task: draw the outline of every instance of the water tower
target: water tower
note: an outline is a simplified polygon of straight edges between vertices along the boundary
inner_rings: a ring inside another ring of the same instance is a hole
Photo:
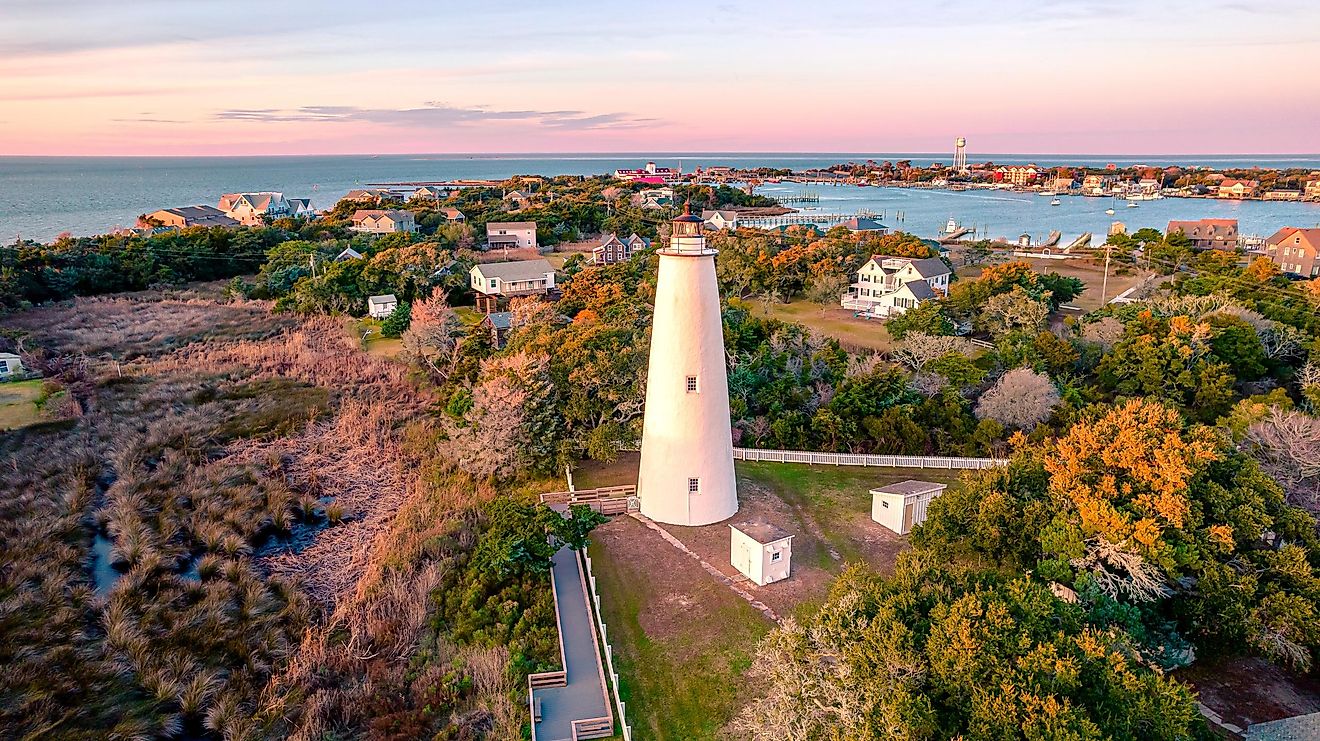
[[[721,314],[714,260],[717,251],[707,246],[701,217],[692,215],[689,204],[673,222],[669,244],[660,251],[649,362],[638,487],[642,514],[660,523],[690,526],[708,525],[732,517],[738,510]]]
[[[958,137],[955,142],[954,164],[952,168],[956,171],[963,171],[967,170],[966,150],[966,139],[962,137]]]

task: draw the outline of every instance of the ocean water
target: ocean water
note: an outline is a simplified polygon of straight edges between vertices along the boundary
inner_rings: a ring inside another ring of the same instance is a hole
[[[918,165],[951,161],[951,154],[819,153],[785,154],[763,153],[701,153],[657,155],[624,153],[617,154],[511,155],[404,155],[213,157],[0,157],[0,244],[21,237],[47,241],[66,231],[83,236],[133,224],[138,215],[160,208],[195,204],[215,204],[224,192],[274,190],[292,197],[310,197],[317,208],[329,207],[347,191],[375,182],[505,178],[517,174],[603,174],[619,168],[640,166],[649,159],[689,171],[699,165],[762,166],[800,169],[841,163],[909,159]],[[972,151],[969,159],[1009,164],[1033,162],[1040,165],[1189,164],[1223,167],[1302,167],[1320,170],[1320,155],[1270,156],[1237,155],[1188,157],[1172,156],[983,154]],[[1279,219],[1307,213],[1295,204],[1270,204],[1283,207]],[[1035,232],[1048,226],[1024,223],[1012,228]],[[984,219],[969,213],[962,220],[980,224]],[[924,220],[943,209],[935,207],[931,214],[921,213]],[[1014,218],[1005,223],[1018,224],[1022,219]]]

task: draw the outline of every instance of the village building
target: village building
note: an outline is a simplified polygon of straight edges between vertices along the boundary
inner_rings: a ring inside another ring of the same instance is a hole
[[[1144,178],[1139,180],[1136,187],[1138,192],[1144,195],[1152,195],[1161,191],[1162,187],[1162,181],[1154,178]]]
[[[1081,188],[1084,195],[1091,196],[1102,196],[1111,193],[1115,180],[1113,176],[1100,174],[1088,174],[1083,179]]]
[[[222,195],[217,207],[231,218],[246,226],[255,226],[263,224],[266,218],[274,219],[292,215],[292,208],[281,192],[255,192],[253,193],[231,193]]]
[[[439,211],[445,218],[448,223],[466,223],[466,216],[456,208],[447,207],[439,210]]]
[[[317,217],[310,198],[291,198],[286,201],[289,207],[288,217],[311,219]]]
[[[507,341],[507,335],[512,326],[512,312],[492,312],[484,316],[478,326],[489,333],[492,347],[496,349],[502,349]]]
[[[531,200],[529,195],[518,190],[507,192],[503,197],[503,202],[512,209],[519,210],[527,208],[531,205]]]
[[[639,195],[641,207],[645,209],[658,209],[670,207],[674,204],[674,189],[666,187],[664,188],[653,188],[640,191]]]
[[[730,210],[703,210],[701,218],[706,228],[718,230],[735,230],[738,226],[738,212]]]
[[[367,300],[368,312],[370,318],[383,319],[391,315],[397,307],[398,302],[394,294],[390,294],[370,296]]]
[[[1295,189],[1276,189],[1263,192],[1263,199],[1269,201],[1302,201],[1303,191]]]
[[[875,232],[880,234],[884,234],[888,232],[888,227],[874,219],[863,217],[853,217],[841,223],[841,225],[853,233],[866,232]]]
[[[1219,185],[1216,195],[1220,198],[1239,199],[1255,197],[1259,191],[1260,185],[1258,180],[1224,179]]]
[[[616,234],[609,234],[592,250],[591,264],[600,265],[616,264],[630,260],[635,253],[648,247],[650,242],[634,233],[626,239],[620,239]]]
[[[9,380],[25,375],[21,357],[17,354],[0,352],[0,380]]]
[[[858,271],[857,281],[851,285],[849,293],[841,297],[841,305],[856,312],[862,317],[881,318],[903,313],[925,301],[947,293],[951,271],[941,258],[916,259],[875,255]]]
[[[421,186],[411,193],[411,200],[430,201],[438,201],[447,199],[451,193],[448,188],[437,186]]]
[[[351,190],[339,201],[343,202],[365,202],[378,203],[388,200],[404,200],[405,194],[399,191],[388,189],[376,188],[370,189],[357,189]]]
[[[914,480],[908,480],[872,489],[872,520],[900,535],[906,535],[917,525],[921,524],[926,518],[928,504],[947,489],[947,484]]]
[[[470,286],[476,293],[477,309],[486,313],[495,312],[500,299],[537,295],[546,295],[555,289],[555,269],[544,259],[478,264],[470,269]]]
[[[756,522],[744,522],[730,525],[731,536],[730,557],[731,565],[758,586],[762,586],[787,579],[791,571],[792,540],[794,536],[776,525]]]
[[[351,217],[353,231],[376,234],[386,234],[400,232],[417,232],[417,226],[412,212],[403,210],[358,209]]]
[[[536,222],[528,221],[526,222],[488,222],[486,226],[488,247],[492,249],[497,248],[509,249],[514,248],[537,248],[536,229]]]
[[[1011,166],[999,166],[994,172],[993,178],[995,182],[1000,182],[1018,186],[1023,186],[1035,183],[1041,174],[1041,170],[1034,165],[1015,165]]]
[[[637,169],[619,169],[615,171],[615,177],[626,180],[663,184],[678,181],[681,177],[681,173],[677,168],[661,167],[657,166],[655,162],[647,162],[643,168]]]
[[[1076,181],[1070,176],[1057,176],[1050,182],[1050,187],[1057,192],[1065,192],[1070,191],[1076,187]]]
[[[1277,264],[1283,272],[1310,278],[1320,277],[1320,228],[1310,228],[1284,227],[1265,241],[1265,255]]]
[[[342,262],[357,259],[362,259],[363,255],[351,247],[347,247],[334,258],[334,262]]]
[[[1166,234],[1170,235],[1181,231],[1191,242],[1191,246],[1196,249],[1218,249],[1235,250],[1238,246],[1238,219],[1202,219],[1197,221],[1175,220],[1168,223]]]
[[[141,229],[151,229],[160,228],[175,229],[195,227],[240,227],[240,222],[228,216],[222,211],[214,207],[203,205],[162,209],[140,216],[136,226]]]
[[[1303,192],[1304,199],[1310,201],[1320,201],[1320,178],[1308,181],[1305,185]]]

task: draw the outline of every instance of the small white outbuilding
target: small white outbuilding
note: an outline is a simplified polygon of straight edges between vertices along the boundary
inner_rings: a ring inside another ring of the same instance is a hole
[[[790,574],[791,548],[792,535],[778,526],[764,523],[743,522],[731,525],[731,565],[758,585],[762,586],[788,578]]]
[[[926,518],[928,504],[947,488],[947,484],[914,480],[907,480],[870,490],[873,497],[872,519],[901,535],[908,534],[914,526],[922,523]]]
[[[392,294],[372,296],[367,299],[369,316],[373,318],[382,319],[391,315],[397,307],[397,298]]]
[[[23,367],[20,355],[9,353],[0,353],[0,380],[4,380],[23,375]]]

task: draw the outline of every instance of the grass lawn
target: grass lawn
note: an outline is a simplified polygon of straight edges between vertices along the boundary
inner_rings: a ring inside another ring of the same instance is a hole
[[[637,739],[668,741],[729,738],[722,729],[751,695],[744,677],[760,639],[773,627],[770,621],[641,524],[628,517],[618,517],[593,533],[590,551],[608,633],[620,679],[620,693],[626,705],[627,719]]]
[[[473,307],[466,307],[455,307],[454,312],[464,327],[471,327],[480,323],[485,315]]]
[[[798,300],[786,304],[774,303],[768,305],[762,301],[748,302],[756,315],[804,325],[818,332],[836,339],[847,348],[886,351],[893,348],[894,342],[885,328],[882,320],[867,320],[854,317],[852,312],[835,305],[827,305]]]
[[[42,421],[42,413],[36,403],[41,394],[43,380],[35,379],[26,381],[0,383],[0,430],[16,429]]]
[[[1087,311],[1091,311],[1101,308],[1101,292],[1104,282],[1103,251],[1099,251],[1098,264],[1090,259],[1060,260],[1048,260],[1020,258],[1029,263],[1034,270],[1040,273],[1054,272],[1064,276],[1077,278],[1085,284],[1084,292],[1071,303]],[[1111,300],[1126,290],[1136,285],[1149,275],[1148,271],[1136,270],[1127,275],[1117,275],[1118,265],[1111,264],[1107,288],[1107,299]],[[981,274],[983,265],[957,266],[957,274],[960,279],[974,279]]]

